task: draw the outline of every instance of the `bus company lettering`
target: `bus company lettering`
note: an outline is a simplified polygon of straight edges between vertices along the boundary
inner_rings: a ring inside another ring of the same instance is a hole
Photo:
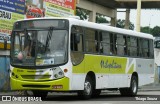
[[[113,60],[112,63],[109,63],[108,60],[104,61],[105,60],[101,60],[100,64],[101,66],[101,68],[107,68],[112,69],[110,68],[118,69],[123,67],[121,65],[117,63]]]

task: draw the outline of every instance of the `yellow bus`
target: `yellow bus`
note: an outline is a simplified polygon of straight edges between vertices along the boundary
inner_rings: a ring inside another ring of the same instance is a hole
[[[22,20],[15,22],[12,33],[11,38],[11,67],[10,80],[12,90],[29,90],[33,91],[34,96],[39,96],[45,98],[49,92],[77,92],[79,96],[85,99],[88,99],[101,93],[101,90],[111,89],[115,89],[120,90],[121,95],[130,96],[136,96],[139,86],[145,85],[154,82],[154,61],[153,38],[151,35],[142,33],[99,24],[94,23],[73,18],[56,18],[38,18]]]

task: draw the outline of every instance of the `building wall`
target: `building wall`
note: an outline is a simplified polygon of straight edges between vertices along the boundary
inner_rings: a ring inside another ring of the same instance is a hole
[[[117,10],[115,9],[108,8],[101,5],[96,4],[87,0],[79,0],[79,2],[76,6],[76,7],[85,9],[89,11],[90,11],[89,21],[94,22],[95,22],[96,17],[96,13],[98,13],[106,16],[111,17],[111,23],[113,27],[115,24],[116,19],[117,15]]]

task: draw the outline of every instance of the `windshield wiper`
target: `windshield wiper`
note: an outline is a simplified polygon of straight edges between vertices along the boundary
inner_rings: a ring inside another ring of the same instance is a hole
[[[54,28],[55,27],[49,27],[49,31],[48,32],[46,42],[45,51],[46,53],[46,51],[49,46],[49,42],[51,39]]]

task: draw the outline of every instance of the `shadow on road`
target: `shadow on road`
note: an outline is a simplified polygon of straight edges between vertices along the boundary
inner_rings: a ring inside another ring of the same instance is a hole
[[[88,100],[87,101],[131,101],[136,101],[138,97],[139,98],[145,98],[147,99],[148,97],[153,98],[160,98],[160,96],[157,97],[156,95],[151,95],[153,96],[149,95],[139,95],[135,97],[130,97],[118,95],[112,94],[114,95],[101,95],[97,97],[94,97]],[[61,95],[57,96],[53,95],[49,95],[45,100],[46,101],[85,101],[87,100],[84,100],[79,97],[80,96],[74,95]],[[143,100],[145,99],[141,99],[139,100]]]

